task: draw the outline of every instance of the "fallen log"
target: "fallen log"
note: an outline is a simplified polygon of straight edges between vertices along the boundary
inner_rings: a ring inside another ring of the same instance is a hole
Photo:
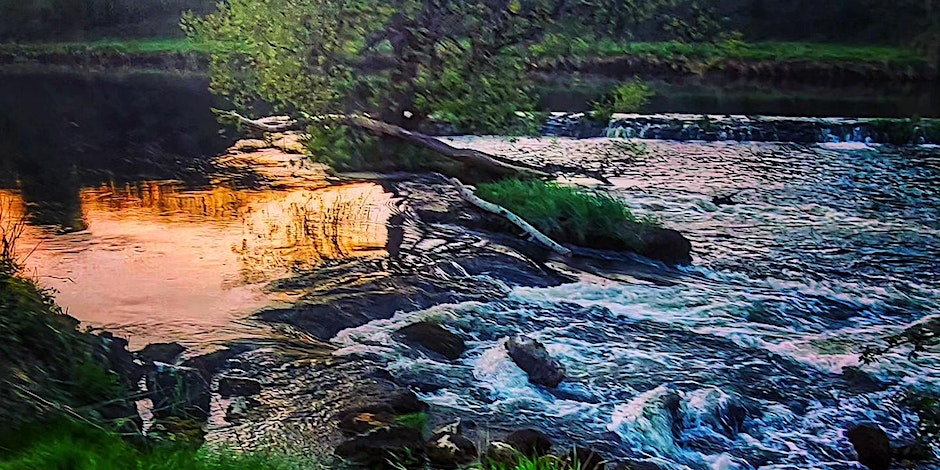
[[[446,179],[456,188],[461,198],[482,210],[498,215],[506,219],[521,229],[533,239],[563,256],[569,256],[572,254],[571,250],[561,245],[550,238],[531,225],[522,218],[503,207],[493,203],[484,200],[475,195],[473,191],[455,178]]]
[[[474,166],[484,168],[502,176],[513,177],[525,176],[539,178],[546,178],[550,175],[533,167],[521,165],[477,150],[457,148],[435,137],[406,129],[361,115],[332,115],[321,118],[332,120],[367,131],[376,135],[393,138],[426,148],[450,159]],[[221,115],[233,118],[240,123],[256,131],[275,133],[296,129],[298,121],[282,116],[259,119],[251,119],[229,110]]]

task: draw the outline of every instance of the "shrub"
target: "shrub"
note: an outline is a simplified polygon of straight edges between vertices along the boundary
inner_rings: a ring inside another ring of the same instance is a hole
[[[632,81],[623,83],[617,87],[611,92],[600,100],[593,103],[593,109],[591,115],[594,120],[605,122],[610,120],[611,116],[615,113],[636,113],[642,111],[649,101],[655,94],[647,84],[637,77]]]

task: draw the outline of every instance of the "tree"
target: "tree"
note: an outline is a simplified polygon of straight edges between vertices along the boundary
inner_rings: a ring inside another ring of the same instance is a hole
[[[230,99],[239,109],[251,111],[263,103],[292,115],[305,117],[310,129],[312,145],[324,151],[347,154],[363,144],[363,137],[331,117],[367,114],[387,124],[414,131],[431,116],[442,118],[465,132],[504,132],[518,122],[518,113],[534,109],[534,99],[526,81],[528,47],[548,32],[567,26],[584,25],[584,18],[600,18],[614,10],[621,23],[626,17],[647,18],[671,0],[624,2],[577,0],[232,0],[220,3],[217,12],[202,18],[187,16],[182,23],[188,36],[194,40],[230,45],[212,57],[212,90]]]

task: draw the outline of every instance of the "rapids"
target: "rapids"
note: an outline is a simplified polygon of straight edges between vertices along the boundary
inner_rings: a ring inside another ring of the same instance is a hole
[[[910,439],[918,419],[898,404],[905,393],[940,392],[940,356],[934,351],[911,361],[902,348],[870,364],[860,364],[861,347],[940,312],[940,204],[940,154],[936,149],[837,144],[815,145],[544,139],[458,138],[455,143],[535,163],[563,163],[603,172],[615,186],[611,188],[637,212],[655,214],[666,225],[689,235],[694,245],[695,264],[674,271],[661,266],[659,282],[644,281],[613,262],[577,270],[579,281],[549,288],[515,288],[502,300],[442,305],[343,331],[333,339],[342,355],[370,356],[386,363],[394,377],[423,389],[422,398],[442,409],[470,418],[483,430],[538,426],[563,442],[587,444],[619,458],[642,458],[673,468],[750,469],[857,469],[845,431],[852,423],[877,422],[898,442]],[[438,362],[414,353],[390,339],[393,331],[420,318],[436,318],[468,338],[470,349],[457,364]],[[503,345],[507,337],[521,332],[541,340],[568,369],[568,378],[556,392],[533,386],[508,357]],[[679,424],[663,410],[664,395],[680,395]],[[743,422],[729,418],[729,402],[748,410]],[[731,196],[733,205],[715,205],[714,196]]]

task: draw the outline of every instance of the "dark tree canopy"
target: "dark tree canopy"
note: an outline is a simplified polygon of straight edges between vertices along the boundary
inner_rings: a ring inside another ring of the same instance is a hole
[[[628,30],[627,25],[647,21],[679,0],[635,1],[593,0],[399,0],[392,1],[348,0],[233,0],[220,4],[218,12],[203,18],[188,17],[183,24],[190,38],[233,45],[228,52],[213,57],[213,88],[244,108],[259,99],[283,110],[316,116],[364,112],[409,129],[434,114],[474,132],[501,129],[520,111],[531,111],[534,99],[525,85],[527,47],[550,32],[581,29]]]

